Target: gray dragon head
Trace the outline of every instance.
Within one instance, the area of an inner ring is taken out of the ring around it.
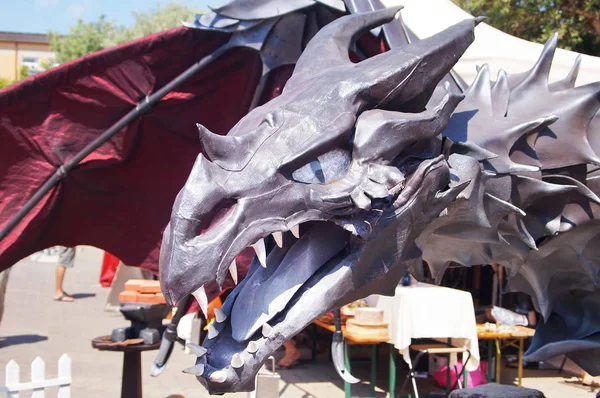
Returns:
[[[398,48],[357,63],[351,63],[348,50],[358,35],[393,19],[399,7],[341,17],[321,30],[308,45],[281,95],[246,115],[225,137],[199,126],[203,149],[175,203],[171,220],[165,231],[161,252],[160,279],[167,302],[174,304],[187,295],[194,294],[201,304],[207,300],[202,286],[213,281],[222,284],[230,271],[235,273],[235,257],[247,247],[253,246],[257,254],[247,277],[230,294],[202,346],[197,348],[197,365],[190,369],[214,393],[253,389],[254,375],[268,356],[322,313],[355,299],[374,293],[391,293],[405,270],[420,262],[421,253],[414,240],[464,188],[468,182],[450,186],[449,166],[441,154],[441,134],[462,97],[447,91],[435,105],[425,108],[435,88],[471,43],[478,19],[466,20],[430,38]],[[277,245],[266,255],[265,238],[273,235]]]

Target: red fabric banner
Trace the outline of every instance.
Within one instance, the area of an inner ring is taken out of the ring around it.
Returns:
[[[5,269],[31,253],[56,245],[91,245],[109,251],[129,265],[137,265],[154,272],[158,271],[158,254],[163,230],[169,219],[174,198],[183,185],[197,156],[201,152],[196,123],[201,123],[214,132],[224,134],[247,112],[262,69],[258,53],[248,48],[237,48],[229,51],[165,97],[148,113],[138,118],[86,158],[55,187],[0,244],[0,270]],[[34,193],[60,166],[132,109],[145,97],[159,89],[228,40],[227,34],[188,29],[181,27],[80,58],[6,88],[0,92],[0,227],[5,225]],[[246,264],[240,262],[240,279],[244,276]]]
[[[103,259],[100,276],[100,285],[107,288],[111,286],[118,266],[120,262],[119,258],[118,258],[110,253],[105,251],[103,257]]]

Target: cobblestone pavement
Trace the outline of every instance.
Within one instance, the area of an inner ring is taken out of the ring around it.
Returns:
[[[52,297],[54,282],[54,264],[23,260],[12,269],[8,285],[4,318],[0,327],[0,386],[5,378],[4,369],[7,362],[13,358],[21,367],[21,380],[29,379],[29,364],[38,355],[46,361],[46,373],[48,377],[56,377],[56,362],[63,353],[67,353],[73,360],[73,379],[72,396],[90,398],[120,397],[121,354],[110,352],[102,352],[92,349],[90,342],[92,338],[110,333],[113,328],[127,325],[124,318],[118,313],[104,311],[105,301],[108,290],[98,284],[100,265],[95,249],[86,247],[78,252],[75,267],[66,271],[65,290],[77,298],[73,303],[53,302]],[[343,385],[325,355],[316,363],[305,363],[294,369],[281,371],[280,394],[281,398],[340,398],[344,396]],[[144,396],[160,398],[175,397],[205,397],[209,396],[193,377],[183,374],[181,370],[193,363],[193,358],[178,348],[174,352],[164,373],[159,378],[151,378],[148,373],[156,352],[142,353],[142,365]],[[563,378],[554,371],[528,372],[524,381],[524,386],[542,390],[548,398],[561,397],[594,397],[589,387],[582,387],[575,378]],[[387,382],[387,356],[381,354],[377,386],[385,389]],[[368,378],[368,364],[355,366],[356,375],[364,379]],[[432,391],[431,381],[419,380],[419,385],[423,392]],[[515,372],[510,370],[502,376],[505,383],[514,382]],[[369,392],[367,386],[360,386],[352,393],[363,394]],[[226,395],[230,397],[248,397],[246,393]],[[378,388],[377,397],[384,397],[383,389]]]

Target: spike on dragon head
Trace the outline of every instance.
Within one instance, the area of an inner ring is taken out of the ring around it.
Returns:
[[[404,271],[420,261],[420,252],[414,242],[430,220],[436,217],[464,187],[463,183],[448,189],[450,175],[447,163],[440,154],[442,132],[462,96],[447,92],[435,107],[424,109],[438,82],[447,74],[472,41],[478,19],[466,20],[430,38],[352,64],[348,48],[361,33],[394,19],[399,7],[345,16],[324,27],[308,44],[282,94],[244,117],[226,136],[216,135],[199,125],[203,149],[175,203],[171,220],[165,231],[161,255],[160,280],[167,300],[173,305],[188,294],[202,295],[203,285],[214,281],[222,285],[235,258],[246,247],[255,245],[258,254],[247,276],[229,296],[216,323],[211,326],[205,348],[191,372],[199,376],[211,393],[252,390],[256,372],[269,355],[323,312],[372,293],[391,293]],[[263,239],[274,233],[283,235],[279,246],[265,256]],[[297,240],[291,234],[299,224],[301,234]]]

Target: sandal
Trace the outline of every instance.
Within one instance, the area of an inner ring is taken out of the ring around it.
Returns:
[[[296,350],[295,354],[287,358],[285,356],[280,359],[276,365],[279,368],[286,369],[290,369],[299,365],[300,364],[301,352]],[[286,359],[291,362],[290,363],[286,365],[282,364],[282,362]]]
[[[282,369],[291,369],[298,366],[302,362],[299,360],[297,360],[286,366],[282,365],[278,363],[276,366],[277,368]]]
[[[73,296],[70,295],[64,292],[58,297],[53,298],[54,301],[65,302],[73,302],[74,300]]]

